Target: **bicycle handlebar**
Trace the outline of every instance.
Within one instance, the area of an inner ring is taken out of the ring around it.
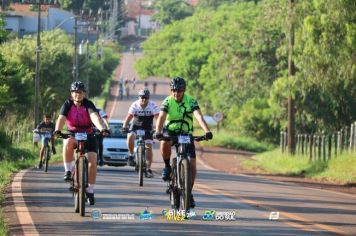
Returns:
[[[72,133],[71,132],[67,133],[59,133],[55,135],[58,138],[67,139],[71,137],[75,137],[75,133],[79,133],[80,132],[76,132]],[[87,133],[88,136],[96,136],[100,134],[101,133],[100,131],[96,131],[94,132],[89,134]],[[85,133],[87,132],[83,132],[81,133]]]
[[[180,135],[164,135],[162,138],[158,139],[160,141],[176,141]],[[205,141],[210,140],[206,138],[205,135],[200,136],[196,136],[188,135],[189,136],[195,141],[199,142],[201,141]]]

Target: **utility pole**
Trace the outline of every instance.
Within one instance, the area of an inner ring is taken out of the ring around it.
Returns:
[[[39,123],[39,91],[40,71],[40,53],[41,49],[40,38],[41,24],[40,26],[41,20],[41,0],[38,0],[38,12],[37,31],[37,35],[36,54],[36,58],[35,85],[35,95],[34,114],[35,118],[34,116],[35,123],[34,127],[36,127]]]
[[[292,155],[293,154],[295,153],[295,114],[294,103],[290,90],[290,93],[288,97],[288,153]],[[294,35],[294,27],[293,14],[293,10],[294,0],[289,0],[289,18],[290,30],[289,35],[289,45],[288,52],[289,50],[288,61],[288,76],[289,78],[294,76],[295,74],[295,66],[293,60]]]
[[[74,19],[75,23],[74,28],[74,47],[73,64],[73,71],[72,69],[73,77],[73,81],[77,81],[78,79],[78,60],[77,43],[77,31],[78,27],[77,22],[77,18],[75,15]]]

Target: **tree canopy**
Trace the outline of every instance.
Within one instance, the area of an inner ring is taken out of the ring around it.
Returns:
[[[288,78],[287,67],[289,26],[288,13],[288,1],[280,0],[260,1],[226,1],[222,4],[216,5],[218,1],[201,1],[202,7],[197,9],[193,15],[167,25],[160,31],[154,34],[142,45],[145,55],[136,65],[141,77],[153,75],[172,77],[178,75],[188,79],[188,93],[196,96],[205,112],[222,111],[226,116],[225,125],[232,129],[236,129],[251,136],[276,141],[280,130],[286,128],[287,112],[287,99],[290,94],[295,99],[296,119],[298,132],[313,131],[320,129],[338,129],[356,119],[356,95],[355,56],[356,2],[351,0],[299,0],[295,3],[292,16],[295,33],[295,45],[293,56],[297,69],[296,76]]]

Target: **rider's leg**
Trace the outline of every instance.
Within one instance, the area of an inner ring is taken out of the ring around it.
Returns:
[[[146,143],[146,153],[147,165],[147,169],[151,169],[151,167],[153,156],[152,143]]]
[[[88,152],[88,181],[89,187],[88,192],[93,192],[93,187],[96,181],[97,165],[97,153],[95,152]]]
[[[136,133],[132,132],[128,134],[127,137],[127,145],[129,152],[129,154],[133,156],[134,154],[134,148],[135,134]]]
[[[65,139],[63,142],[63,159],[65,171],[65,175],[64,180],[66,181],[70,180],[71,176],[72,171],[73,173],[74,161],[74,151],[76,144],[76,143],[75,139],[71,137],[72,138]]]
[[[54,137],[52,137],[51,140],[51,145],[53,154],[56,154],[55,143]]]
[[[129,156],[128,165],[130,166],[134,166],[136,165],[134,155],[134,146],[135,138],[135,134],[136,133],[132,132],[128,134],[127,139],[127,144],[129,151]]]
[[[171,148],[171,141],[161,141],[161,143],[160,148],[163,159],[164,162],[166,167],[169,167],[170,165]]]
[[[162,178],[165,181],[169,179],[171,172],[170,160],[171,150],[171,141],[161,141],[161,145],[160,146],[161,152],[163,159],[163,160],[165,164],[165,168],[163,169]]]

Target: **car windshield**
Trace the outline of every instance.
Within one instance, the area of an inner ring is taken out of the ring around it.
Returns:
[[[123,133],[119,130],[121,129],[123,124],[121,123],[110,123],[112,122],[109,123],[111,131],[111,136],[110,134],[109,138],[126,138],[126,134],[121,134]]]

